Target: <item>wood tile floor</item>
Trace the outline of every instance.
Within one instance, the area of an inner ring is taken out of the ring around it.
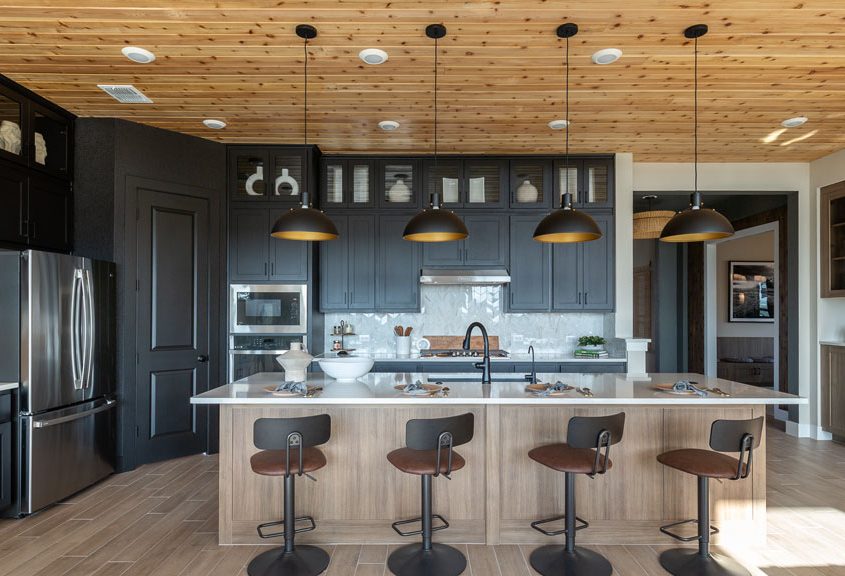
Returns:
[[[216,544],[217,464],[216,456],[194,456],[150,465],[109,478],[63,503],[24,520],[0,520],[0,576],[141,576],[246,576],[246,565],[263,547],[249,546],[220,547]],[[768,463],[769,537],[767,547],[750,549],[720,549],[746,565],[756,576],[845,576],[845,446],[790,437],[770,426],[767,445]],[[527,576],[535,573],[525,562],[534,547],[509,545],[493,546],[459,546],[469,558],[468,576]],[[389,546],[326,546],[332,557],[327,576],[388,576],[385,566]],[[658,563],[659,546],[602,546],[596,548],[611,560],[618,576],[665,575]]]

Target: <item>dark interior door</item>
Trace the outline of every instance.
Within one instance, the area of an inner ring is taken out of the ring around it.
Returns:
[[[138,187],[137,298],[136,437],[137,463],[141,464],[206,451],[207,411],[190,404],[190,396],[209,389],[209,343],[208,320],[209,314],[209,201],[205,199]]]

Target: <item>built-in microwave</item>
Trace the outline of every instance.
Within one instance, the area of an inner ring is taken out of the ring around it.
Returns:
[[[230,288],[230,334],[303,334],[307,332],[307,285],[254,285],[232,284]]]

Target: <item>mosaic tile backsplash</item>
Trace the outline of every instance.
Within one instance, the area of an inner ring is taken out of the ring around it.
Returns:
[[[501,348],[515,353],[523,352],[532,344],[538,353],[571,353],[577,345],[577,338],[584,335],[600,335],[607,339],[609,353],[624,355],[624,342],[613,341],[614,314],[588,313],[503,313],[502,286],[441,286],[421,285],[421,313],[345,313],[324,315],[327,333],[342,320],[351,324],[356,335],[345,342],[346,346],[373,353],[395,353],[394,326],[413,326],[412,345],[425,335],[463,335],[471,322],[479,321],[485,325],[489,334],[499,336]],[[326,335],[325,349],[330,350],[335,337]]]

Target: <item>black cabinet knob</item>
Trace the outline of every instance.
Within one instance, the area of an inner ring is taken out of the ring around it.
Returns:
[[[198,355],[197,358],[197,362],[202,363],[204,363],[208,361],[208,356],[204,355]]]

